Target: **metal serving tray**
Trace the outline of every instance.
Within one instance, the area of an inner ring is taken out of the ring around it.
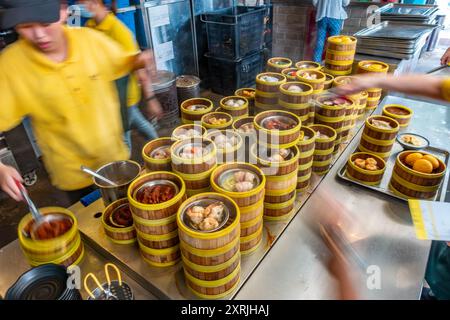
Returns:
[[[386,162],[386,169],[382,180],[379,185],[373,186],[369,186],[351,179],[346,176],[346,172],[347,162],[345,162],[345,165],[338,171],[337,175],[340,179],[380,193],[382,193],[392,197],[404,201],[408,200],[393,193],[389,188],[389,184],[397,156],[400,152],[404,151],[401,145],[397,142],[395,142],[390,158]],[[450,154],[448,151],[430,146],[421,150],[432,154],[441,159],[446,165],[448,169],[448,165],[449,167]],[[446,190],[448,182],[448,176],[446,173],[444,180],[439,189],[434,200],[435,201],[444,201],[446,194]]]
[[[409,40],[411,41],[416,40],[427,33],[431,32],[438,26],[432,24],[410,23],[405,22],[389,21],[385,21],[383,22],[364,29],[354,34],[355,37],[365,39],[392,39]]]
[[[382,16],[407,17],[410,18],[426,18],[433,14],[434,12],[438,10],[438,6],[434,5],[425,5],[403,4],[392,3],[382,7],[379,11]]]
[[[374,50],[362,48],[361,48],[357,50],[357,54],[362,54],[378,56],[391,58],[402,59],[406,59],[406,60],[410,59],[415,55],[413,54],[409,54],[392,52],[388,52],[381,50]]]

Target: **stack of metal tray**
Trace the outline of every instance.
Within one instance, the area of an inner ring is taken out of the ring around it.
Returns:
[[[438,27],[437,25],[417,23],[411,23],[392,21],[386,21],[364,29],[354,34],[358,40],[357,53],[376,55],[386,57],[401,59],[408,59],[412,58],[425,42],[426,38],[434,29]]]
[[[433,20],[439,9],[437,5],[425,5],[403,4],[391,3],[379,9],[381,16],[382,21],[401,21],[423,23],[427,23]]]

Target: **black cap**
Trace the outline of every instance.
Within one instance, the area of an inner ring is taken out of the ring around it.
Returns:
[[[12,28],[21,23],[53,23],[59,21],[60,17],[60,0],[0,0],[0,7],[4,7],[0,11],[0,29],[7,29]]]

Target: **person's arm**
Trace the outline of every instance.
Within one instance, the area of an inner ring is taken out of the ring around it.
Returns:
[[[450,63],[450,48],[448,48],[442,57],[440,61],[441,63],[441,65],[449,65]]]
[[[448,84],[448,80],[438,77],[426,75],[406,75],[402,76],[382,75],[369,74],[362,76],[356,76],[350,84],[340,86],[335,88],[336,93],[343,95],[348,95],[353,94],[372,88],[380,88],[384,90],[401,92],[407,94],[424,96],[434,99],[446,100],[450,99],[450,88]]]

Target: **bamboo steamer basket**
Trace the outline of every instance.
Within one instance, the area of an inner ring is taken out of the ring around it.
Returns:
[[[313,70],[299,70],[297,73],[297,77],[298,81],[311,85],[313,89],[313,95],[316,95],[321,93],[324,89],[325,82],[326,80],[326,76],[324,72]],[[308,79],[308,78],[304,76],[307,74],[312,75],[316,75],[318,79]]]
[[[369,73],[388,73],[389,69],[389,65],[385,63],[380,61],[370,60],[363,60],[358,63],[358,68],[357,72],[358,74]]]
[[[202,174],[210,170],[216,166],[216,155],[217,151],[216,147],[212,141],[208,139],[195,138],[193,139],[188,139],[177,142],[171,146],[172,169],[176,172],[181,173],[185,175],[198,174]],[[192,159],[187,159],[180,157],[177,153],[180,149],[192,143],[197,144],[201,144],[205,149],[206,147],[209,152],[201,157],[199,157]]]
[[[394,193],[406,199],[434,199],[435,196],[445,176],[446,170],[446,166],[441,159],[435,157],[439,162],[439,167],[432,172],[431,174],[421,173],[412,169],[406,165],[405,160],[409,154],[419,152],[417,151],[404,151],[397,156],[392,175],[389,186]],[[423,155],[429,155],[429,153],[418,151]]]
[[[296,63],[295,66],[298,70],[310,70],[321,71],[322,67],[321,64],[313,61],[300,61]]]
[[[171,158],[163,159],[155,159],[149,156],[156,149],[165,146],[172,146],[174,141],[171,138],[165,137],[153,140],[149,142],[143,147],[142,152],[142,156],[144,160],[145,164],[145,168],[149,171],[171,171]]]
[[[216,193],[205,193],[194,196],[183,203],[178,212],[177,216],[177,220],[184,259],[183,265],[187,286],[197,295],[204,298],[213,299],[229,294],[235,287],[240,275],[240,258],[235,258],[236,252],[236,245],[239,249],[240,225],[240,215],[239,208],[235,202],[227,196]],[[193,203],[203,199],[214,199],[223,202],[230,211],[229,219],[223,227],[217,231],[209,232],[202,232],[189,228],[183,220],[184,211]],[[225,259],[223,255],[231,251],[234,252],[229,259]],[[222,258],[217,261],[211,260],[211,256],[217,256]],[[198,262],[214,261],[212,265],[198,263]],[[191,256],[197,256],[197,259],[191,259]],[[238,263],[236,264],[234,259],[237,259]]]
[[[267,61],[267,65],[266,70],[269,72],[281,73],[282,70],[291,67],[293,63],[290,59],[282,57],[273,57]],[[278,65],[277,62],[282,62]]]
[[[335,143],[337,135],[336,131],[332,128],[328,126],[324,125],[314,125],[309,127],[316,132],[320,132],[323,134],[328,136],[328,138],[323,138],[315,137],[315,145],[314,158],[312,168],[313,172],[319,175],[322,175],[328,172],[331,165],[333,152],[335,147]]]
[[[125,199],[120,199],[112,203],[103,211],[102,218],[102,225],[106,235],[109,240],[117,244],[130,244],[135,243],[137,239],[136,235],[136,231],[134,225],[127,227],[120,228],[120,227],[111,226],[108,222],[112,213],[119,207],[126,204],[128,205],[128,198],[123,198]]]
[[[212,112],[208,114],[203,116],[201,120],[202,126],[208,129],[215,129],[219,130],[230,129],[233,122],[233,117],[229,114],[225,112]],[[226,122],[222,124],[213,124],[209,123],[209,120],[214,117],[217,119],[226,119]]]
[[[202,116],[212,111],[214,107],[214,105],[212,101],[208,99],[204,98],[192,98],[185,101],[181,103],[180,111],[181,109],[181,119],[184,124],[191,124],[201,121]],[[188,110],[187,108],[193,105],[205,105],[207,108],[203,110],[195,111]]]
[[[238,205],[240,209],[251,206],[257,204],[264,198],[265,190],[266,179],[261,169],[254,165],[246,163],[232,163],[219,166],[214,170],[211,176],[211,185],[214,191],[218,193],[223,194],[229,197]],[[235,192],[229,191],[220,186],[219,181],[220,176],[225,172],[229,170],[246,170],[251,172],[257,176],[260,182],[258,186],[251,190],[246,192]],[[243,216],[241,213],[241,219]]]
[[[368,92],[366,91],[364,91],[360,93],[360,103],[358,107],[357,117],[355,118],[360,119],[364,117],[364,116],[367,104]]]
[[[263,225],[263,211],[262,209],[259,216],[250,221],[241,223],[241,232],[240,237],[241,235],[241,242],[245,242],[246,241],[242,241],[243,237],[244,239],[258,232]],[[250,249],[251,248],[247,248],[246,250]]]
[[[268,203],[265,203],[264,212],[264,219],[270,221],[274,221],[283,220],[289,217],[290,215],[293,211],[295,207],[296,193],[294,189],[294,194],[292,198],[289,200],[283,203],[276,203],[272,204]]]
[[[18,228],[18,233],[19,243],[22,250],[30,265],[35,266],[50,263],[60,264],[67,267],[73,264],[78,264],[81,260],[84,254],[84,247],[78,229],[78,223],[74,214],[70,211],[64,208],[56,207],[40,208],[40,212],[44,215],[55,213],[62,214],[70,218],[73,224],[67,232],[53,239],[43,240],[35,240],[23,234],[23,230],[28,230],[34,220],[30,213],[24,216],[19,223]]]
[[[297,178],[297,192],[301,192],[305,190],[309,185],[311,176],[315,147],[315,132],[310,128],[304,127],[301,129],[303,133],[303,137],[298,143],[298,147],[300,152],[299,163]]]
[[[295,114],[300,117],[301,121],[305,121],[308,120],[310,109],[310,102],[312,95],[313,90],[311,86],[305,83],[297,82],[290,82],[280,86],[280,92],[278,104],[284,110]],[[288,90],[293,84],[302,88],[304,92],[291,92]]]
[[[263,230],[263,219],[260,220],[261,226],[255,233],[254,233],[248,236],[244,237],[241,238],[241,246],[240,244],[241,255],[245,256],[249,255],[257,250],[260,246],[262,242]]]
[[[232,130],[210,130],[205,138],[212,141],[216,145],[217,153],[217,163],[221,164],[224,163],[235,162],[241,160],[242,152],[241,152],[243,145],[243,140],[241,136],[236,132]],[[235,138],[237,142],[232,148],[224,148],[226,149],[219,148],[215,142],[215,137],[218,135],[224,135],[228,138]]]
[[[328,100],[333,98],[333,96],[329,95],[324,95],[315,99],[316,107],[316,116],[319,115],[323,117],[330,118],[330,119],[335,118],[340,118],[343,116],[348,115],[347,113],[347,109],[350,109],[350,116],[351,114],[353,109],[355,104],[354,105],[354,100],[351,99],[346,97],[345,99],[349,101],[352,105],[347,107],[344,105],[330,106],[323,104],[323,101]],[[329,121],[332,122],[337,122],[335,121]]]
[[[169,233],[160,235],[154,235],[137,232],[138,241],[144,246],[148,248],[155,249],[164,249],[171,248],[178,245],[179,243],[178,230],[175,230]]]
[[[194,129],[194,130],[199,132],[199,135],[201,132],[201,136],[198,137],[203,137],[206,135],[207,131],[208,130],[204,127],[200,125],[196,124],[184,124],[174,129],[172,135],[172,140],[177,141],[182,140],[179,135],[180,131],[183,130],[187,130]]]
[[[292,186],[290,189],[285,192],[281,193],[267,191],[266,194],[264,201],[264,205],[269,204],[275,204],[284,203],[292,199],[295,195],[296,190],[296,186]]]
[[[234,118],[245,116],[249,116],[249,103],[247,99],[243,97],[239,96],[230,96],[223,98],[220,102],[221,109],[228,113]],[[231,107],[227,105],[226,104],[227,101],[232,100],[237,100],[235,99],[239,99],[244,101],[244,105],[243,105],[239,107]]]
[[[405,106],[396,104],[388,104],[390,105],[385,105],[383,108],[382,115],[385,116],[389,117],[397,121],[399,124],[401,128],[406,128],[409,124],[411,120],[413,115],[413,110]],[[398,114],[398,110],[400,110],[407,114]]]
[[[256,90],[253,88],[242,88],[235,91],[235,96],[242,97],[247,99],[249,104],[249,115],[254,115],[255,109],[255,100]],[[252,92],[253,95],[251,96],[244,94],[244,91]]]
[[[172,266],[176,264],[180,261],[181,257],[180,248],[179,250],[179,245],[172,247],[164,249],[155,249],[149,248],[145,246],[139,241],[139,246],[142,258],[145,262],[151,266],[163,268]]]
[[[380,100],[380,98],[368,98],[367,101],[365,110],[370,111],[374,110],[378,107]]]
[[[279,73],[272,73],[264,73],[257,75],[256,80],[256,88],[255,103],[255,107],[262,109],[273,107],[276,107],[278,102],[279,89],[280,85],[281,85],[287,82],[287,80],[285,76]],[[261,79],[264,76],[272,76],[280,80],[276,82],[268,82]]]
[[[172,232],[177,229],[176,217],[174,215],[164,219],[157,219],[153,220],[140,218],[139,216],[133,214],[134,225],[138,233],[142,233],[150,235],[164,235]]]
[[[311,175],[312,177],[312,165],[313,161],[312,160],[309,164],[309,168],[304,170],[302,170],[302,176],[298,176],[297,181],[296,189],[298,194],[303,192],[307,190],[310,185]]]
[[[250,148],[253,144],[257,142],[257,137],[256,130],[248,133],[240,132],[239,129],[242,125],[250,123],[253,125],[254,117],[244,117],[233,122],[233,128],[241,137],[243,142],[243,146],[241,149],[239,157],[238,156],[239,161],[243,161],[249,163],[254,163],[250,156]]]
[[[201,173],[195,174],[186,174],[178,172],[174,170],[174,172],[182,178],[186,185],[186,193],[188,197],[194,194],[200,193],[204,190],[210,190],[210,178],[211,174],[216,167],[215,164],[212,168],[207,171]]]
[[[325,62],[325,72],[336,76],[345,75],[351,74],[356,48],[357,40],[355,37],[341,36],[333,36],[328,38],[327,42],[327,46]],[[348,43],[342,43],[343,37],[350,40]]]
[[[161,171],[162,172],[153,172],[141,176],[132,182],[128,190],[128,195],[127,195],[136,228],[140,231],[147,233],[138,227],[144,220],[152,220],[157,225],[158,220],[169,222],[172,217],[176,214],[178,208],[185,198],[186,187],[184,182],[181,177],[174,173]],[[167,180],[176,184],[179,190],[178,194],[168,201],[157,204],[145,204],[138,202],[135,198],[135,192],[140,189],[140,187],[147,183],[156,180]],[[169,218],[169,221],[164,220]]]
[[[347,161],[346,174],[347,177],[358,182],[368,185],[378,185],[381,181],[385,172],[386,168],[386,164],[384,160],[378,156],[374,154],[358,152],[351,155]],[[359,158],[365,160],[368,158],[374,158],[377,162],[380,169],[375,171],[371,171],[361,168],[354,164],[354,161]]]
[[[298,116],[290,112],[284,111],[267,111],[259,114],[254,118],[254,126],[257,132],[258,139],[258,143],[266,146],[270,148],[273,147],[285,148],[289,148],[296,145],[300,137],[301,121]],[[273,116],[282,116],[290,119],[296,122],[296,126],[291,129],[287,130],[270,130],[262,127],[261,124],[265,118],[271,117]]]
[[[328,73],[325,73],[326,79],[324,83],[324,90],[328,90],[329,89],[333,86],[334,76]]]
[[[397,121],[388,117],[375,115],[370,117],[366,119],[365,124],[359,147],[358,147],[360,151],[365,152],[374,153],[379,156],[385,160],[389,157],[391,151],[398,133],[400,127]],[[394,129],[382,129],[375,127],[372,123],[373,120],[379,120],[389,122]]]
[[[300,152],[297,146],[286,148],[290,151],[291,157],[288,159],[283,161],[277,162],[273,162],[267,159],[269,158],[273,152],[278,152],[279,148],[274,148],[268,149],[262,146],[255,144],[251,148],[252,159],[256,159],[256,164],[264,174],[266,177],[273,176],[279,176],[283,177],[297,171],[298,169],[298,163],[300,155]]]
[[[266,176],[266,191],[269,195],[269,193],[274,193],[283,194],[287,193],[293,189],[295,189],[297,182],[297,172],[294,172],[284,176]]]
[[[286,78],[288,83],[289,82],[296,82],[297,80],[296,72],[300,69],[296,68],[286,68],[281,71],[281,75],[282,73]],[[293,72],[293,76],[292,74]]]

